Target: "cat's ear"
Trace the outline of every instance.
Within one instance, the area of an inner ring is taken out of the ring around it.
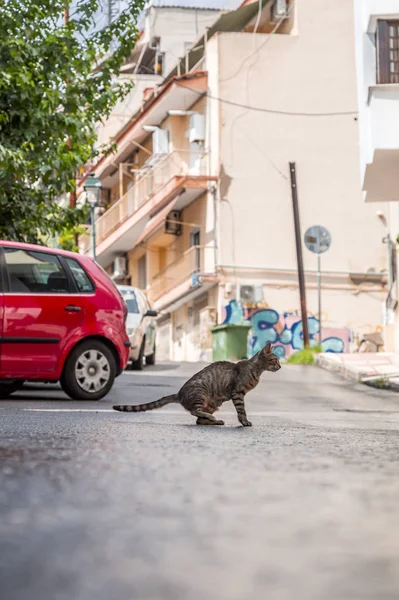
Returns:
[[[268,342],[264,348],[264,353],[267,354],[272,352],[272,345],[269,341],[269,344]]]

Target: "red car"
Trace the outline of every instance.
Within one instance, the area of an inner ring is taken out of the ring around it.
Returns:
[[[128,360],[130,343],[126,331],[127,306],[122,296],[108,275],[90,258],[69,252],[14,242],[0,241],[0,399],[21,388],[25,380],[53,382],[59,381],[64,391],[73,399],[86,400],[98,400],[109,392],[115,379],[125,368]]]

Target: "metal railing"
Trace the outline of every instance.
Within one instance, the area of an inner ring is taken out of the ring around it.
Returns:
[[[146,166],[136,172],[133,186],[95,222],[97,245],[116,229],[140,207],[150,199],[152,195],[163,187],[175,177],[187,175],[196,176],[205,175],[207,171],[206,153],[200,152],[176,150],[166,155],[153,156]],[[83,254],[90,249],[90,236],[84,235],[79,241],[79,245]]]
[[[214,247],[210,246],[193,246],[186,251],[176,260],[156,275],[152,280],[151,285],[148,291],[148,296],[151,302],[157,301],[164,295],[170,292],[180,284],[191,278],[194,273],[214,272]]]

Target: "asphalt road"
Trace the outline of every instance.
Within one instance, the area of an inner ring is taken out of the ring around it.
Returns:
[[[138,416],[110,411],[112,403],[150,401],[176,390],[199,365],[165,365],[121,376],[109,397],[99,403],[71,402],[56,388],[28,388],[10,400],[0,402],[0,599],[7,600],[308,600],[397,599],[399,595],[399,395],[346,383],[316,368],[287,366],[275,374],[264,374],[261,385],[247,397],[247,409],[253,428],[240,428],[231,404],[223,409],[226,427],[196,427],[194,418],[175,405]]]

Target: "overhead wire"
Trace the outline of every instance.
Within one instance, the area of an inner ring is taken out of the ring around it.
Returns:
[[[177,81],[177,85],[178,85],[198,94],[198,95],[207,97],[218,102],[262,113],[266,113],[289,116],[312,117],[320,117],[343,116],[358,115],[358,110],[323,112],[300,112],[275,109],[258,107],[221,98],[208,93],[193,89]]]

